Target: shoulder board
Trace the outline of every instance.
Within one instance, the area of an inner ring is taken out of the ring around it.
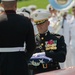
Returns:
[[[62,35],[58,36],[55,37],[59,38],[62,37],[60,36]]]
[[[62,35],[63,37],[63,35],[52,33],[51,34],[58,38],[60,38]]]

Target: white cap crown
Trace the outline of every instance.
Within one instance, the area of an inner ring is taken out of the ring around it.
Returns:
[[[39,9],[35,10],[31,15],[31,19],[32,17],[34,21],[38,21],[47,19],[51,16],[50,12],[44,9],[40,9],[38,10]]]

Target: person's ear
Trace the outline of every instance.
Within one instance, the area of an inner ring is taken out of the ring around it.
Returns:
[[[48,21],[48,25],[50,25],[50,21]]]
[[[17,8],[17,2],[15,2],[14,6],[15,12]]]
[[[1,7],[5,7],[4,6],[1,2],[0,5]]]

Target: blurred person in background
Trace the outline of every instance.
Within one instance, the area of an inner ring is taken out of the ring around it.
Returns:
[[[49,25],[52,30],[53,33],[57,33],[62,20],[62,17],[60,11],[59,11],[55,9],[49,4],[48,4],[46,8],[49,12],[50,12],[51,16],[49,19],[50,23],[50,25]],[[49,30],[50,30],[50,29],[49,28]]]
[[[75,58],[74,60],[75,54],[75,33],[74,35],[75,29],[75,3],[72,8],[72,17],[69,23],[70,25],[69,24],[70,28],[70,51],[69,51],[67,63],[69,62],[70,63],[65,65],[68,67],[73,66],[75,66]]]

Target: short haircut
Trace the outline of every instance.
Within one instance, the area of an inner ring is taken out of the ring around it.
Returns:
[[[4,6],[4,7],[8,8],[13,7],[16,1],[2,1],[2,3]]]

